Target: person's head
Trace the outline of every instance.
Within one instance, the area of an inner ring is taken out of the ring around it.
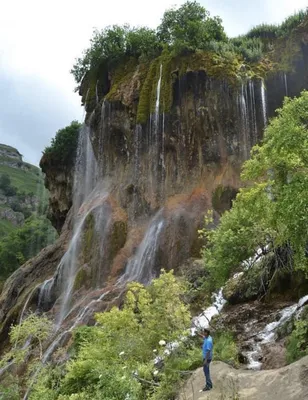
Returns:
[[[203,332],[204,337],[206,338],[210,336],[210,332],[209,329],[204,329]]]

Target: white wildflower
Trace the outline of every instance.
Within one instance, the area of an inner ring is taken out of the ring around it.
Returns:
[[[160,340],[159,343],[160,346],[165,346],[166,345],[166,341],[164,340]]]
[[[123,351],[119,353],[119,356],[122,356],[126,353]]]
[[[158,370],[154,370],[153,375],[156,376],[158,375],[159,371]]]

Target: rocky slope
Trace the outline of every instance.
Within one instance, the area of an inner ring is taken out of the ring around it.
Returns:
[[[307,398],[308,394],[308,356],[295,363],[280,369],[256,372],[237,370],[222,362],[214,362],[212,368],[212,376],[214,388],[211,392],[204,392],[200,391],[204,386],[204,377],[203,370],[199,369],[195,372],[181,391],[180,400],[222,400],[262,400],[266,399],[277,400],[303,400]]]
[[[21,155],[18,150],[4,144],[0,144],[0,175],[1,179],[0,196],[0,236],[4,236],[15,228],[21,226],[26,218],[37,209],[44,192],[43,179],[39,168],[24,162]]]

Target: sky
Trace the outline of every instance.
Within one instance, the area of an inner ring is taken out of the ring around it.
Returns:
[[[145,25],[151,27],[157,27],[165,10],[174,5],[179,5],[185,2],[178,0],[114,0],[110,1],[102,0],[45,0],[2,0],[0,19],[0,142],[16,147],[23,154],[26,161],[38,164],[43,151],[57,131],[75,119],[82,121],[84,114],[78,94],[74,92],[75,83],[72,76],[69,72],[75,60],[88,45],[94,28],[100,29],[107,25],[128,23],[133,26]],[[212,16],[218,15],[222,18],[225,29],[229,36],[235,36],[247,32],[250,28],[263,22],[270,23],[278,23],[291,14],[307,6],[307,0],[254,0],[248,7],[249,0],[199,0],[210,12]]]

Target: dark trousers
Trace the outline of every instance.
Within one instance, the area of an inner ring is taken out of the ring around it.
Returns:
[[[211,360],[208,360],[206,364],[204,366],[203,364],[203,369],[206,381],[206,387],[211,388],[213,387],[210,375],[210,366]]]

